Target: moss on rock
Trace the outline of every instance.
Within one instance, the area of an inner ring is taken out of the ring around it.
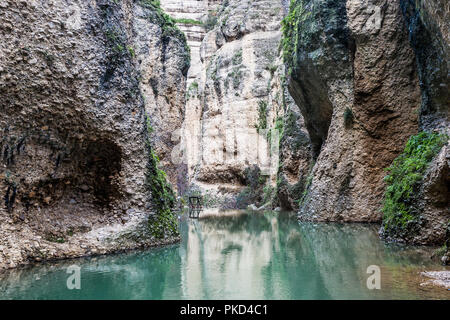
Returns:
[[[166,236],[179,236],[177,218],[173,211],[175,206],[175,195],[171,186],[168,182],[166,173],[159,168],[159,160],[148,140],[147,144],[148,154],[148,158],[146,178],[146,187],[150,190],[152,197],[152,202],[155,215],[151,216],[149,220],[149,228],[153,237],[158,238],[162,238]],[[152,131],[148,124],[149,122],[147,117],[147,128],[149,136]]]

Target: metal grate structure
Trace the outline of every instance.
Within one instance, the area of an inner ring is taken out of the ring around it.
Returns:
[[[190,196],[189,199],[189,217],[192,218],[198,218],[200,213],[203,209],[203,200],[201,196]]]

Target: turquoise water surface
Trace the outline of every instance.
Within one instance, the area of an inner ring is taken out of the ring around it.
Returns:
[[[429,259],[430,251],[426,248],[386,244],[380,240],[377,233],[379,226],[355,224],[325,224],[303,223],[285,214],[243,212],[237,215],[196,220],[190,220],[183,216],[180,224],[182,243],[168,247],[128,253],[47,263],[0,273],[0,299],[418,299],[431,298],[450,299],[450,293],[445,289],[419,285],[427,279],[420,276],[420,272],[426,270],[446,270],[443,266]],[[66,283],[68,278],[67,267],[76,264],[81,268],[81,289],[68,290]],[[368,277],[367,268],[372,265],[380,266],[381,274],[381,289],[368,290],[366,283]]]

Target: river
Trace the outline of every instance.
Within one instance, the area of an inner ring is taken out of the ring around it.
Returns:
[[[450,291],[443,288],[421,286],[420,283],[426,281],[419,273],[425,270],[450,270],[429,259],[430,248],[388,244],[380,240],[377,233],[379,226],[363,224],[310,223],[300,222],[287,214],[270,212],[262,213],[241,212],[235,215],[194,220],[182,216],[180,220],[181,243],[166,247],[105,256],[45,263],[0,273],[0,299],[430,299],[450,299]],[[66,284],[68,277],[67,268],[74,264],[80,267],[80,289],[69,290]],[[380,267],[380,289],[367,289],[368,267],[374,265]]]

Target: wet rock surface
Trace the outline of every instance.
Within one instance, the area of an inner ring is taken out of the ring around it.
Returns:
[[[386,186],[383,180],[386,174],[385,170],[402,151],[408,138],[420,131],[449,133],[447,64],[449,41],[447,11],[442,1],[353,1],[339,2],[319,1],[293,1],[290,12],[298,23],[293,30],[290,46],[294,45],[291,58],[287,59],[289,79],[289,91],[300,109],[311,140],[311,147],[314,166],[303,185],[304,191],[300,201],[299,219],[318,221],[340,221],[347,222],[364,221],[373,222],[383,220],[381,209]],[[414,210],[420,213],[420,223],[414,231],[400,235],[387,235],[380,231],[386,239],[413,243],[442,245],[449,239],[446,233],[449,218],[448,203],[448,144],[430,163],[419,187],[414,189]]]

